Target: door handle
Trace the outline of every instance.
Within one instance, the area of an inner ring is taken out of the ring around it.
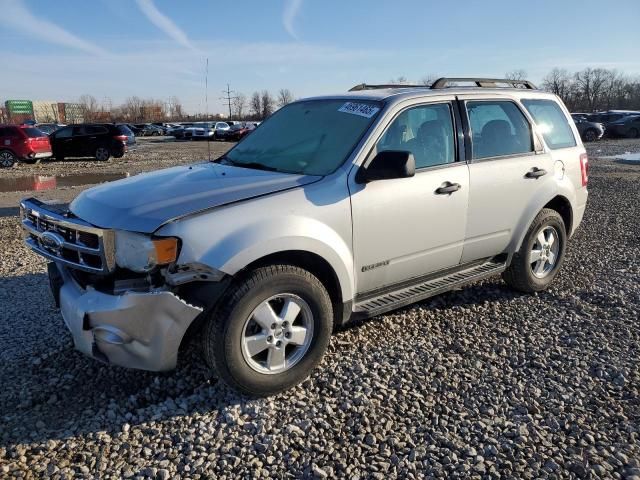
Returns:
[[[537,168],[539,167],[535,167],[525,174],[526,179],[527,178],[531,178],[536,179],[543,176],[547,174],[547,171],[543,169]]]
[[[461,185],[457,183],[452,183],[447,181],[440,187],[435,190],[435,194],[443,195],[446,194],[450,194],[457,191],[461,188]]]

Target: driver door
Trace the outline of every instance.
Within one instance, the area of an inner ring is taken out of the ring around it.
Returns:
[[[454,102],[452,98],[446,101],[414,105],[399,111],[378,141],[368,159],[380,151],[389,150],[412,151],[416,162],[416,175],[409,178],[381,180],[359,185],[352,174],[350,181],[356,285],[358,294],[384,289],[393,290],[397,284],[446,268],[458,265],[462,256],[469,190],[469,174],[467,164],[459,158],[458,134],[459,124]],[[449,193],[441,192],[441,186],[456,185],[458,189]]]

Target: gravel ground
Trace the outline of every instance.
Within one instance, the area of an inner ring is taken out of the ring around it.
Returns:
[[[591,146],[590,201],[584,222],[570,245],[563,270],[550,290],[533,296],[513,293],[496,277],[336,333],[324,362],[306,382],[289,392],[264,400],[248,400],[233,393],[203,366],[196,344],[185,352],[176,371],[161,375],[105,366],[77,353],[47,290],[44,262],[22,247],[17,218],[0,218],[0,381],[0,476],[73,478],[193,478],[284,477],[417,478],[421,477],[532,478],[613,478],[640,479],[640,325],[640,211],[640,167],[595,158],[640,150],[639,141],[607,141]],[[198,145],[186,155],[179,146],[161,146],[143,168],[193,161]],[[73,164],[73,168],[93,168],[96,163]],[[126,165],[142,166],[133,155]],[[122,161],[103,167],[117,169]]]

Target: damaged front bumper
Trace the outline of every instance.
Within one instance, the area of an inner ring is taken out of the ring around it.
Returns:
[[[59,305],[65,323],[72,334],[75,346],[78,350],[100,361],[125,367],[156,371],[170,370],[176,366],[179,346],[188,327],[201,312],[202,308],[190,305],[169,291],[159,290],[141,293],[135,292],[128,292],[118,295],[112,295],[98,291],[89,286],[84,290],[63,266],[56,264],[56,268],[50,270],[50,278],[53,292]]]

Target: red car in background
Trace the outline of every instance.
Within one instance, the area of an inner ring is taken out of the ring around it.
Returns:
[[[30,163],[42,158],[52,157],[52,150],[49,138],[45,133],[34,127],[28,126],[0,125],[0,167],[6,168],[14,165],[17,161],[21,160]]]
[[[233,141],[238,141],[253,131],[256,127],[255,123],[249,122],[240,122],[232,125],[228,130],[222,131],[218,131],[217,134],[218,138],[222,140]]]

